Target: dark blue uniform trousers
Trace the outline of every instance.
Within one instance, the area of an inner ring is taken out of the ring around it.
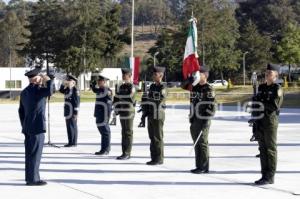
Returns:
[[[105,151],[109,152],[110,150],[111,134],[110,128],[107,120],[103,122],[103,118],[97,117],[96,120],[97,127],[101,135],[101,151]]]
[[[68,144],[73,145],[77,145],[78,130],[77,125],[77,119],[76,119],[73,117],[66,119],[66,123],[68,138]]]
[[[29,135],[25,134],[25,143],[24,141],[25,147],[25,178],[26,182],[36,182],[40,180],[39,169],[42,154],[45,136],[44,133],[40,133],[42,134],[33,135]]]

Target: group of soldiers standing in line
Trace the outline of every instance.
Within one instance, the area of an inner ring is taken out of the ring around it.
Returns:
[[[131,82],[131,77],[132,73],[130,69],[124,68],[122,71],[122,75],[123,83],[116,89],[115,96],[112,98],[112,91],[106,85],[107,78],[99,75],[97,82],[92,82],[91,86],[92,90],[96,95],[96,100],[94,116],[95,116],[97,126],[101,135],[101,150],[95,153],[95,155],[108,155],[110,151],[110,143],[111,135],[109,124],[109,119],[113,108],[115,114],[119,115],[120,118],[122,139],[121,143],[122,147],[122,154],[116,158],[119,160],[124,160],[129,159],[131,155],[133,135],[133,122],[135,114],[135,97],[136,91],[135,87]],[[164,74],[164,68],[160,67],[154,67],[153,76],[154,83],[150,87],[149,91],[147,94],[147,100],[142,102],[143,118],[148,117],[148,130],[151,143],[150,142],[151,161],[147,162],[148,165],[157,165],[163,163],[163,133],[164,115],[166,92],[165,87],[162,83],[162,79]]]
[[[122,72],[123,83],[116,90],[114,97],[111,90],[106,85],[107,78],[100,75],[96,82],[91,82],[91,89],[96,95],[96,99],[94,115],[98,129],[101,135],[101,149],[94,154],[97,155],[108,155],[110,151],[111,130],[109,124],[110,117],[112,110],[120,116],[120,120],[122,132],[122,154],[116,158],[119,160],[124,160],[129,159],[131,155],[133,135],[133,122],[135,114],[135,88],[131,81],[131,77],[132,73],[130,69],[124,68]],[[43,148],[45,128],[45,97],[51,96],[53,92],[53,88],[52,84],[53,78],[46,77],[40,77],[38,68],[24,74],[29,78],[30,84],[22,91],[21,95],[19,113],[22,126],[22,132],[25,134],[26,184],[30,186],[37,186],[46,184],[47,183],[39,178],[39,166]],[[257,95],[253,97],[253,100],[263,105],[264,109],[255,109],[261,117],[256,120],[257,128],[257,139],[259,144],[262,178],[254,183],[259,185],[268,184],[273,184],[277,159],[276,138],[277,132],[279,111],[282,101],[283,94],[280,85],[275,83],[279,69],[276,65],[268,64],[266,75],[266,83],[259,86]],[[209,149],[208,138],[211,120],[215,113],[216,108],[215,93],[213,87],[209,85],[207,81],[209,72],[203,65],[194,77],[193,75],[183,83],[183,88],[192,85],[190,99],[190,130],[191,136],[194,142],[194,147],[196,163],[196,168],[191,170],[193,174],[209,173]],[[153,67],[153,82],[148,91],[143,94],[141,105],[142,109],[142,120],[139,127],[145,127],[145,118],[147,117],[147,123],[148,133],[150,140],[150,150],[151,160],[145,164],[150,165],[161,165],[164,161],[164,155],[163,128],[165,119],[166,99],[166,89],[162,81],[164,74],[165,68],[161,67]],[[80,101],[78,91],[75,85],[77,80],[74,76],[68,75],[65,83],[61,86],[60,90],[65,96],[64,115],[66,119],[66,123],[68,135],[68,143],[64,147],[72,147],[77,145],[77,119]],[[43,87],[42,80],[46,82]]]

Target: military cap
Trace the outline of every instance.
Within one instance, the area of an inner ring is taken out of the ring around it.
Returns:
[[[34,69],[29,71],[25,73],[25,77],[26,75],[29,79],[30,78],[37,76],[41,71],[41,69],[40,68],[36,68]]]
[[[209,72],[209,71],[206,66],[202,65],[204,66],[201,66],[199,72],[200,70],[200,74],[201,73]]]
[[[277,71],[279,74],[280,70],[280,66],[275,64],[270,63],[268,64],[267,65],[267,70],[270,70]]]
[[[154,72],[159,72],[164,73],[165,71],[165,67],[154,66],[153,71]]]
[[[107,78],[101,75],[98,76],[98,81],[100,81],[105,80],[106,81],[110,79],[108,78]]]
[[[79,80],[73,75],[67,75],[67,79],[68,81],[73,80],[76,82]]]
[[[131,75],[132,71],[130,68],[123,68],[122,69],[121,68],[122,74],[126,74],[130,73]]]

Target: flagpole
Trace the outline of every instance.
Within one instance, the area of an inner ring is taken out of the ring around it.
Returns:
[[[201,32],[202,39],[201,37],[202,43],[202,63],[204,64],[201,64],[205,66],[205,50],[204,35],[204,18],[202,18],[201,28],[202,30],[201,29],[202,34]]]
[[[134,68],[135,70],[134,64],[135,66],[134,60],[135,62],[134,57],[134,14],[135,4],[135,0],[132,0],[132,16],[131,31],[131,53],[130,62],[130,66],[132,70],[132,75],[131,79],[133,83],[134,81]]]
[[[135,0],[132,0],[132,20],[131,35],[131,57],[133,60],[134,54],[134,14],[135,4]]]

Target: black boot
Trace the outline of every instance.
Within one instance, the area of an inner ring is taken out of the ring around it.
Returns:
[[[207,169],[196,168],[191,170],[190,171],[190,172],[196,174],[200,174],[209,173],[209,170]]]
[[[130,156],[125,154],[123,154],[115,159],[120,160],[125,160],[130,159]]]
[[[109,153],[109,151],[101,150],[97,152],[95,152],[95,155],[108,155]]]
[[[256,185],[263,185],[270,184],[274,184],[274,179],[272,178],[268,179],[263,177],[262,178],[256,181],[255,182]]]
[[[145,164],[150,165],[162,165],[163,163],[162,159],[161,161],[154,161],[152,160],[148,162]]]

